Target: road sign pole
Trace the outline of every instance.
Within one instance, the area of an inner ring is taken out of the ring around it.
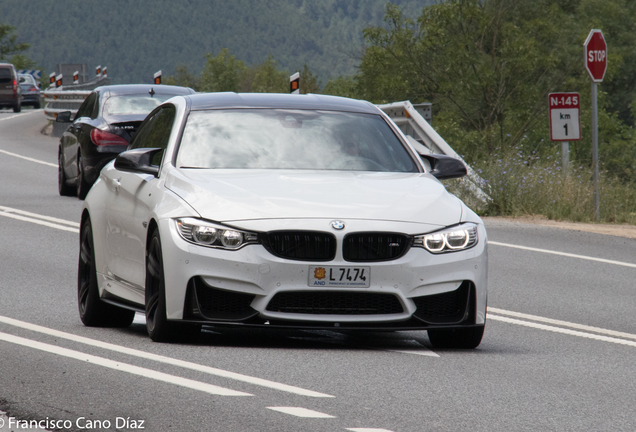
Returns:
[[[592,29],[589,34],[584,44],[584,60],[585,66],[592,80],[591,89],[592,115],[592,153],[594,193],[594,208],[596,220],[600,220],[600,197],[599,174],[598,133],[598,112],[597,89],[598,83],[603,81],[604,76],[607,69],[607,44],[604,38],[602,31],[598,29]]]
[[[599,175],[598,139],[598,113],[597,90],[598,83],[592,81],[591,86],[592,112],[592,157],[593,169],[594,197],[594,208],[596,221],[600,219],[600,198]]]
[[[562,144],[562,160],[563,174],[567,174],[569,170],[569,142],[567,141],[563,141]]]

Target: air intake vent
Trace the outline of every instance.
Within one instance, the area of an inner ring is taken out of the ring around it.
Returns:
[[[362,315],[395,314],[403,312],[402,305],[396,296],[391,294],[347,292],[315,292],[283,292],[276,294],[267,307],[267,311],[290,313],[325,315],[331,314],[336,315]]]
[[[199,276],[192,279],[196,295],[196,307],[198,314],[208,319],[231,320],[240,320],[255,315],[257,312],[253,309],[250,306],[256,295],[224,290],[213,287],[204,282]]]
[[[356,233],[348,235],[344,238],[343,249],[343,256],[345,260],[352,262],[362,262],[385,261],[393,260],[399,258],[405,254],[411,245],[411,238],[403,234],[370,232],[368,233]]]
[[[266,234],[264,244],[268,251],[274,255],[279,257],[293,260],[316,261],[329,261],[335,259],[336,249],[336,239],[332,234],[320,232],[306,231],[277,231]]]
[[[465,280],[457,290],[450,292],[426,296],[417,297],[412,299],[417,307],[414,316],[428,323],[435,324],[447,324],[458,323],[464,320],[468,315],[472,283]]]

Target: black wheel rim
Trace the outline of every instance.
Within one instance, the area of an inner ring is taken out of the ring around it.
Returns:
[[[162,258],[160,244],[158,237],[154,236],[151,241],[147,258],[146,285],[147,296],[146,305],[146,322],[149,330],[153,331],[156,325],[161,292],[161,288],[164,282],[163,277]]]
[[[80,245],[80,253],[78,277],[78,300],[80,313],[83,317],[85,313],[87,305],[91,283],[92,274],[94,270],[92,236],[92,232],[90,224],[86,223],[83,228]]]

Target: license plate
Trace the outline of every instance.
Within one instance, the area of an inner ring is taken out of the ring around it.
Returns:
[[[366,288],[370,286],[370,267],[349,267],[327,266],[309,266],[309,280],[308,285],[312,287],[333,287]]]

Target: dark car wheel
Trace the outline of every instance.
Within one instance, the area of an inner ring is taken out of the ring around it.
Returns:
[[[434,348],[475,349],[481,342],[484,332],[485,326],[478,326],[478,327],[451,329],[432,329],[427,331],[429,339]]]
[[[77,166],[78,171],[77,186],[77,195],[80,200],[84,200],[87,194],[91,187],[91,185],[87,183],[85,177],[82,157],[80,152],[78,155]]]
[[[18,103],[17,104],[13,106],[13,110],[16,114],[17,113],[21,112],[21,105],[22,104]]]
[[[64,171],[64,163],[62,155],[60,151],[58,158],[58,189],[59,195],[64,196],[74,196],[76,192],[72,187],[68,185],[66,175]]]
[[[98,291],[94,249],[92,230],[90,219],[86,219],[82,225],[80,233],[80,249],[78,271],[78,305],[80,318],[84,325],[94,327],[128,327],[132,322],[134,318],[135,312],[131,310],[121,308],[108,304],[100,300]]]
[[[162,252],[160,236],[157,229],[152,233],[147,252],[146,267],[145,299],[146,315],[146,323],[147,331],[151,339],[156,342],[162,342],[171,341],[177,339],[191,339],[197,336],[200,332],[201,326],[194,324],[178,323],[167,321],[166,304],[165,283]]]
[[[33,108],[36,109],[40,109],[41,107],[41,106],[40,102],[36,102],[35,104],[34,102]]]

